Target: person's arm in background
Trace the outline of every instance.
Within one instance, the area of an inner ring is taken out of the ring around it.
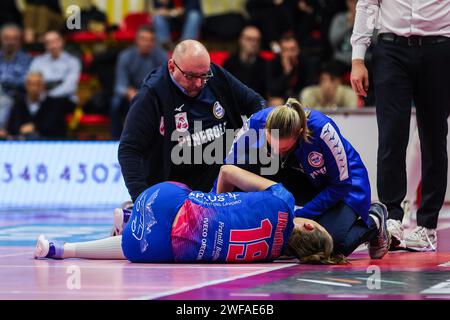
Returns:
[[[40,57],[35,57],[31,62],[27,73],[34,72],[41,72],[41,67],[40,69],[41,61]]]
[[[130,86],[130,80],[128,75],[127,70],[128,51],[124,51],[119,54],[119,56],[116,67],[116,76],[114,94],[117,96],[123,97],[127,96],[128,90]]]
[[[21,67],[20,74],[18,78],[14,80],[14,84],[16,88],[24,88],[25,86],[25,80],[31,65],[33,58],[27,54],[25,54],[23,58],[22,64]]]
[[[54,88],[49,91],[51,95],[56,97],[69,96],[76,95],[80,76],[81,72],[81,63],[76,57],[72,57],[66,62],[68,65],[67,73],[65,74],[61,84]]]
[[[244,192],[262,191],[277,183],[267,179],[245,170],[232,165],[223,165],[220,170],[217,185],[217,193],[232,192],[236,187]]]
[[[356,7],[356,14],[352,37],[351,36],[352,52],[352,64],[351,79],[350,79],[352,88],[358,96],[366,97],[369,86],[368,70],[367,69],[364,62],[364,58],[368,47],[370,46],[371,38],[378,20],[378,16],[380,5],[380,0],[358,0]]]
[[[313,199],[302,208],[296,210],[294,214],[298,217],[309,218],[313,218],[322,214],[340,201],[342,201],[351,189],[352,185],[351,178],[351,172],[349,172],[348,161],[345,149],[342,143],[342,138],[338,131],[330,121],[324,126],[322,130],[320,143],[322,148],[329,185],[323,190]]]
[[[349,27],[347,23],[346,15],[342,14],[339,14],[334,17],[330,26],[329,35],[329,40],[332,46],[333,50],[333,51],[337,51],[339,45],[344,39]]]
[[[148,187],[145,175],[146,169],[144,166],[144,159],[147,154],[158,131],[160,118],[156,112],[157,108],[156,102],[152,96],[149,88],[143,88],[138,93],[133,100],[129,111],[127,115],[125,125],[120,140],[118,151],[118,157],[125,183],[133,203],[139,195]]]

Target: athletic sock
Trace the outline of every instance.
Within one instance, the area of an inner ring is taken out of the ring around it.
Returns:
[[[114,237],[111,237],[99,240],[85,242],[71,243],[65,243],[64,248],[63,258],[75,258],[94,259],[117,260],[122,260],[126,259],[123,254],[121,243],[122,241],[122,236],[118,236]]]
[[[49,241],[49,251],[46,256],[46,258],[61,259],[62,259],[64,252],[64,243],[60,241]]]

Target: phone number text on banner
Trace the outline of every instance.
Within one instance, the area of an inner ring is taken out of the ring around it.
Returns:
[[[0,142],[0,208],[25,207],[59,207],[90,208],[106,206],[116,206],[129,198],[117,158],[118,142],[14,142]]]

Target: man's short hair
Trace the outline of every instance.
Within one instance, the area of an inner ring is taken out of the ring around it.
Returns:
[[[299,43],[297,39],[293,33],[291,32],[286,32],[288,33],[283,34],[280,39],[279,42],[293,41],[297,42],[298,45]]]
[[[44,33],[44,37],[49,34],[52,33],[56,33],[60,38],[64,39],[63,35],[60,31],[56,30],[52,30],[54,29],[50,30],[49,30]]]
[[[143,32],[147,32],[150,33],[155,34],[155,30],[153,26],[151,25],[143,25],[139,27],[136,33],[136,35],[138,35]]]
[[[3,31],[7,29],[14,29],[21,33],[23,32],[23,30],[19,25],[12,23],[8,23],[3,25],[0,27],[0,35],[3,35]]]
[[[39,71],[31,71],[27,73],[26,78],[27,80],[30,77],[34,76],[38,76],[39,77],[43,80],[44,78],[43,74]]]
[[[333,61],[329,61],[321,65],[320,71],[320,75],[324,74],[328,74],[333,79],[341,78],[342,74],[343,76],[343,71],[341,66],[335,61],[331,60]]]
[[[258,26],[254,25],[256,24],[249,24],[251,23],[247,24],[241,29],[240,35],[242,35],[244,31],[245,30],[251,28],[258,30],[259,33],[261,33],[261,31]]]

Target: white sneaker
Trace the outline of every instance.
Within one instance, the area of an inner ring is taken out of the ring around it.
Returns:
[[[400,220],[388,219],[387,222],[387,229],[389,233],[391,236],[391,242],[390,249],[397,248],[395,247],[401,246],[400,245],[404,239],[404,229],[401,221]]]
[[[114,209],[114,224],[112,229],[110,233],[110,236],[114,237],[115,236],[122,235],[123,230],[124,226],[123,219],[124,221],[124,216],[123,209],[121,208],[118,208]]]
[[[421,252],[436,251],[437,243],[437,233],[435,229],[428,229],[424,227],[417,226],[414,230],[405,237],[405,246],[410,249]]]
[[[34,252],[33,256],[35,259],[44,258],[48,255],[50,246],[49,242],[45,237],[44,235],[40,235],[38,238]]]

